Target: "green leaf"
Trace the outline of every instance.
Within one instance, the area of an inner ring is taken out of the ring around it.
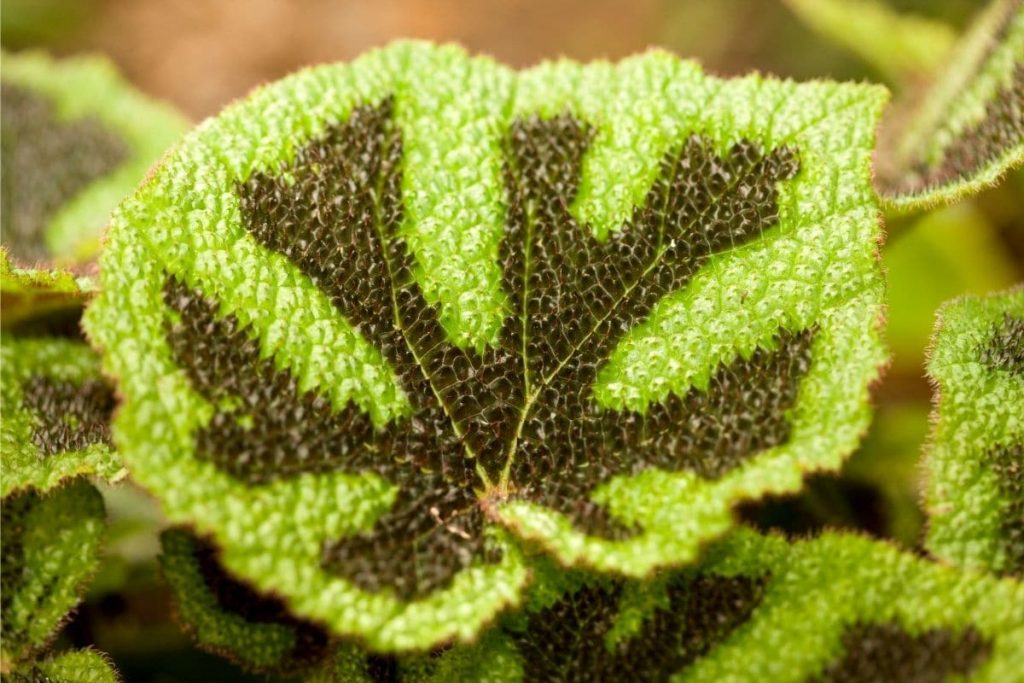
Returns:
[[[0,247],[0,309],[4,310],[0,324],[5,331],[14,329],[47,326],[57,321],[78,320],[92,286],[91,280],[86,277],[77,277],[68,270],[56,268],[39,270],[21,267],[12,263],[5,247]]]
[[[902,86],[933,71],[948,55],[956,40],[956,34],[951,27],[943,23],[921,16],[896,12],[883,0],[785,0],[785,4],[809,27],[858,56],[871,65],[892,84]]]
[[[98,651],[88,649],[66,652],[54,657],[17,668],[10,675],[11,683],[120,683],[120,678],[106,656]]]
[[[852,535],[830,532],[812,540],[793,542],[742,530],[712,549],[700,568],[663,575],[651,583],[613,581],[548,572],[539,579],[538,591],[524,614],[506,621],[504,642],[496,637],[472,658],[491,665],[467,678],[456,673],[448,680],[555,681],[566,682],[603,680],[712,682],[895,681],[1018,681],[1024,649],[1024,587],[1019,582],[963,572],[933,563],[883,543]],[[510,646],[515,654],[511,660],[503,654]],[[460,651],[459,660],[472,659]]]
[[[218,561],[216,548],[182,529],[171,529],[162,532],[160,564],[165,578],[173,593],[179,618],[201,647],[215,653],[224,655],[250,671],[293,673],[310,667],[327,655],[327,637],[321,629],[291,617],[280,600],[258,594],[247,585],[228,575]]]
[[[107,60],[99,57],[78,57],[57,61],[41,53],[2,54],[2,171],[3,183],[2,242],[14,260],[26,266],[53,261],[60,265],[86,261],[98,251],[100,233],[115,205],[142,180],[147,169],[186,129],[185,119],[165,105],[150,100],[126,83]]]
[[[957,201],[996,183],[1007,171],[1024,163],[1024,4],[1019,0],[996,0],[980,16],[949,57],[947,65],[933,73],[931,87],[922,95],[907,98],[903,106],[892,112],[877,155],[878,188],[888,208],[898,211],[909,211]]]
[[[307,683],[377,683],[381,681],[400,681],[404,683],[447,683],[451,681],[472,681],[482,683],[516,683],[521,679],[517,652],[511,641],[498,629],[492,629],[482,634],[479,640],[471,645],[444,647],[429,653],[397,656],[371,654],[351,643],[343,643],[335,648],[330,658],[321,668],[305,679]]]
[[[0,346],[0,408],[3,416],[0,422],[0,445],[3,455],[3,473],[0,492],[5,497],[17,490],[31,487],[46,492],[67,478],[90,473],[112,481],[125,474],[110,440],[110,420],[115,401],[113,389],[101,376],[99,358],[85,343],[71,339],[41,336],[37,337],[4,337]]]
[[[1024,355],[1024,288],[1018,287],[1005,293],[984,297],[965,297],[947,304],[940,310],[928,372],[936,386],[935,425],[924,464],[928,479],[926,501],[929,517],[927,548],[938,557],[961,566],[1020,576],[1024,573]]]
[[[29,489],[5,496],[2,500],[2,529],[0,556],[2,563],[2,582],[0,600],[2,623],[2,659],[5,664],[26,659],[47,645],[56,631],[79,601],[85,581],[95,572],[99,562],[98,551],[104,528],[104,506],[101,494],[85,480],[77,479],[44,493]]]
[[[196,130],[115,215],[103,264],[102,291],[85,322],[125,397],[114,432],[137,481],[161,498],[169,518],[215,538],[229,571],[285,599],[295,613],[384,650],[423,649],[451,639],[469,640],[500,611],[518,602],[529,573],[499,524],[553,552],[560,561],[638,576],[695,558],[701,544],[730,529],[734,503],[799,487],[805,471],[837,468],[868,424],[867,390],[885,356],[878,337],[882,288],[877,258],[878,213],[869,179],[875,121],[886,97],[882,88],[825,83],[795,84],[755,76],[729,81],[706,77],[696,65],[656,51],[614,64],[550,63],[519,73],[454,48],[404,42],[369,54],[352,64],[319,67],[266,87]]]

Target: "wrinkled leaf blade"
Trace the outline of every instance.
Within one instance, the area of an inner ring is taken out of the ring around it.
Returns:
[[[700,154],[724,156],[743,138],[774,154],[792,144],[799,149],[800,174],[763,190],[778,193],[778,225],[746,247],[713,255],[682,291],[667,296],[615,348],[593,386],[594,399],[611,413],[655,405],[672,392],[703,391],[716,367],[768,354],[777,333],[816,329],[811,369],[794,410],[797,440],[710,484],[691,474],[649,472],[608,482],[605,497],[614,516],[649,525],[648,532],[620,547],[586,538],[582,553],[563,513],[541,509],[555,524],[528,526],[514,492],[526,482],[492,470],[481,492],[481,509],[542,543],[563,560],[634,574],[694,559],[697,548],[730,527],[730,507],[741,499],[798,488],[804,471],[837,468],[868,423],[867,388],[885,357],[879,340],[881,281],[877,263],[878,213],[868,176],[874,124],[886,94],[877,87],[782,83],[755,77],[726,82],[704,76],[696,66],[656,52],[615,64],[549,63],[520,74],[454,49],[399,43],[347,65],[315,68],[265,88],[196,130],[115,215],[104,260],[103,293],[87,314],[87,326],[125,397],[114,431],[137,480],[160,497],[171,520],[216,537],[228,570],[286,598],[293,611],[384,650],[422,649],[448,639],[469,640],[502,609],[517,602],[529,575],[518,550],[496,526],[484,532],[502,559],[468,564],[440,588],[404,599],[391,590],[366,590],[322,568],[325,543],[368,535],[402,490],[367,472],[332,471],[277,477],[271,468],[251,486],[208,460],[196,459],[196,439],[220,410],[230,413],[238,403],[205,401],[194,386],[202,362],[185,369],[190,351],[213,343],[211,334],[171,348],[167,330],[189,330],[182,313],[201,309],[267,361],[261,369],[329,401],[336,415],[353,409],[378,428],[407,425],[412,400],[372,338],[373,316],[357,330],[301,267],[306,250],[263,246],[241,216],[265,198],[301,191],[318,165],[295,166],[322,152],[318,139],[341,140],[352,120],[374,122],[387,110],[402,138],[403,241],[415,258],[411,273],[455,353],[486,354],[503,330],[512,295],[502,286],[498,254],[503,232],[503,159],[514,122],[553,127],[564,111],[598,126],[582,163],[580,190],[568,211],[603,239],[632,214],[658,177],[660,160],[689,134],[703,134]],[[631,501],[668,492],[676,521]],[[246,439],[246,419],[232,433]],[[374,143],[376,131],[352,139]],[[291,239],[285,231],[261,239]],[[436,514],[424,503],[415,514]]]
[[[934,426],[924,461],[927,483],[925,502],[929,517],[926,547],[936,556],[959,566],[1019,576],[1024,569],[1024,530],[1021,462],[1024,457],[1024,370],[1021,359],[1024,346],[1024,289],[1019,287],[1001,294],[984,297],[964,297],[945,304],[939,313],[928,369],[936,391]]]

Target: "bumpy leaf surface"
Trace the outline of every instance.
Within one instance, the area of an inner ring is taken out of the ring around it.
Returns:
[[[201,647],[225,656],[250,670],[294,674],[315,664],[327,656],[327,636],[319,627],[291,618],[281,600],[257,594],[252,588],[228,575],[218,562],[216,549],[209,543],[181,529],[170,529],[162,534],[160,564],[165,578],[173,593],[179,618]]]
[[[935,71],[929,91],[908,100],[905,105],[892,114],[878,154],[878,186],[885,202],[895,210],[911,210],[954,201],[993,184],[1009,170],[1024,164],[1024,2],[1020,0],[995,0],[953,51],[945,66]]]
[[[194,132],[114,218],[104,262],[103,292],[86,321],[126,396],[114,430],[139,481],[162,498],[169,517],[215,537],[228,570],[286,599],[296,613],[383,649],[422,648],[453,638],[470,638],[504,606],[516,602],[529,574],[501,526],[543,545],[562,562],[634,575],[693,559],[701,543],[728,530],[738,500],[798,488],[804,471],[837,468],[867,424],[867,388],[884,356],[878,339],[881,287],[876,255],[879,232],[869,173],[874,124],[886,93],[877,87],[706,77],[696,65],[655,52],[614,64],[552,63],[519,73],[452,48],[400,43],[352,63],[308,70],[258,92]]]
[[[104,528],[104,505],[100,493],[83,479],[78,479],[44,493],[29,488],[6,496],[2,499],[2,533],[0,537],[0,562],[2,569],[0,580],[0,618],[2,625],[2,657],[5,664],[25,659],[46,645],[71,610],[77,605],[84,582],[95,570],[99,562],[98,551]]]
[[[121,78],[108,61],[93,56],[57,61],[38,53],[3,54],[2,103],[2,211],[0,219],[2,243],[16,262],[28,266],[44,262],[78,262],[96,253],[99,235],[115,205],[142,180],[146,170],[185,130],[185,121],[168,107],[145,98]]]
[[[458,660],[468,668],[449,670],[452,680],[482,680],[515,682],[638,681],[800,683],[889,681],[905,683],[941,683],[945,681],[1019,681],[1024,653],[1024,589],[1019,582],[963,572],[901,552],[890,545],[847,534],[827,533],[812,540],[794,542],[741,530],[714,548],[698,569],[671,573],[650,583],[608,581],[548,573],[539,580],[525,614],[509,619],[502,638],[495,636],[477,646],[443,654],[439,661]]]
[[[68,652],[37,662],[19,667],[3,678],[14,683],[119,683],[120,679],[115,670],[104,655],[94,650],[81,650]]]
[[[45,492],[67,478],[83,474],[94,474],[111,480],[124,472],[111,442],[110,421],[115,402],[113,388],[100,376],[100,360],[82,340],[49,336],[27,337],[4,336],[0,345],[0,407],[2,414],[0,425],[0,442],[3,470],[0,479],[0,492],[5,497],[14,491],[30,487]]]
[[[1006,293],[987,297],[968,297],[946,304],[940,312],[928,371],[936,386],[935,426],[925,461],[928,480],[926,504],[929,515],[927,547],[935,555],[958,565],[1024,576],[1024,289],[1018,288]]]
[[[120,683],[120,678],[108,659],[101,653],[91,649],[65,652],[13,670],[4,680],[13,683]]]

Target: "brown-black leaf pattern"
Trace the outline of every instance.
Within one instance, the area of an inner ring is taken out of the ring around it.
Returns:
[[[453,345],[413,276],[415,263],[403,237],[402,135],[392,118],[392,101],[360,107],[297,151],[293,160],[276,173],[255,172],[237,187],[244,227],[256,242],[288,259],[329,297],[341,315],[383,354],[410,402],[409,414],[377,427],[352,404],[337,410],[317,391],[302,392],[289,372],[260,357],[258,343],[233,315],[220,315],[217,303],[169,276],[164,297],[177,316],[167,324],[172,350],[198,391],[217,407],[212,421],[197,434],[196,453],[236,478],[255,486],[306,472],[373,471],[397,487],[396,501],[368,532],[323,543],[323,567],[369,591],[392,590],[408,600],[444,587],[469,564],[496,559],[484,538],[485,508],[506,497],[524,497],[564,511],[589,532],[618,538],[634,533],[586,498],[593,488],[619,473],[631,474],[653,467],[717,478],[760,451],[786,442],[800,379],[809,367],[814,330],[780,331],[772,345],[715,370],[707,390],[694,389],[641,412],[605,410],[591,396],[597,373],[623,335],[646,318],[659,299],[684,287],[712,256],[754,241],[778,222],[777,187],[800,170],[796,150],[784,146],[766,153],[753,143],[741,140],[722,155],[699,133],[687,136],[663,158],[659,177],[627,223],[604,240],[595,239],[591,226],[578,224],[570,209],[580,182],[583,158],[595,130],[571,115],[521,118],[505,138],[506,223],[499,256],[510,307],[497,344],[480,353]]]
[[[630,681],[660,683],[694,662],[728,637],[733,630],[746,621],[761,602],[767,577],[725,577],[709,575],[692,578],[677,574],[666,586],[666,603],[645,617],[637,632],[612,644],[608,641],[620,612],[622,584],[586,586],[561,598],[550,606],[531,615],[524,630],[513,634],[523,671],[523,683],[569,683],[589,681]]]

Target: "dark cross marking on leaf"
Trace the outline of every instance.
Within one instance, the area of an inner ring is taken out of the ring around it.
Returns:
[[[284,603],[277,598],[258,593],[226,572],[219,561],[216,546],[203,539],[190,536],[194,557],[203,580],[214,596],[221,610],[241,616],[246,622],[260,624],[275,624],[287,627],[294,632],[295,643],[288,657],[277,665],[282,671],[290,667],[310,664],[322,658],[327,650],[328,639],[326,633],[314,624],[300,620],[291,615]]]
[[[424,432],[406,433],[408,421],[376,431],[368,416],[351,403],[341,410],[333,410],[328,399],[314,392],[302,392],[292,374],[276,369],[272,360],[261,357],[258,342],[250,337],[234,315],[218,316],[218,304],[174,278],[168,278],[164,291],[165,302],[179,317],[179,322],[168,322],[167,338],[177,360],[185,369],[195,390],[216,406],[232,400],[237,404],[218,410],[210,423],[196,434],[195,456],[247,482],[262,483],[306,472],[371,471],[400,487],[391,513],[375,526],[377,533],[347,539],[354,555],[348,559],[349,578],[368,591],[391,587],[406,598],[438,587],[484,552],[483,520],[472,489],[449,481],[441,473],[424,470],[422,463],[404,461],[410,452],[403,445],[432,436]]]
[[[606,641],[618,615],[622,585],[587,586],[531,616],[524,632],[513,634],[524,670],[524,683],[571,683],[575,681],[617,681],[662,682],[702,657],[748,619],[763,597],[767,577],[721,577],[708,575],[691,579],[676,577],[668,585],[666,606],[658,608],[643,621],[638,633],[611,645]]]
[[[809,678],[807,683],[862,683],[868,681],[875,683],[943,683],[955,675],[966,677],[989,658],[993,644],[972,626],[958,633],[946,628],[937,628],[926,630],[917,635],[910,635],[899,623],[887,622],[880,624],[855,624],[849,627],[843,637],[844,655],[818,675]]]
[[[761,450],[786,442],[799,380],[808,368],[813,330],[780,333],[771,347],[717,369],[706,392],[692,390],[641,413],[602,410],[591,397],[597,371],[626,332],[643,320],[663,296],[684,287],[712,255],[750,242],[777,223],[776,185],[799,171],[795,151],[784,147],[766,154],[744,140],[720,158],[707,139],[693,134],[663,158],[660,176],[627,225],[600,242],[589,226],[577,224],[570,212],[592,130],[567,115],[548,120],[533,117],[515,122],[506,139],[505,181],[510,208],[499,254],[511,305],[498,344],[480,354],[453,346],[413,276],[415,264],[402,235],[401,132],[392,122],[390,99],[375,107],[364,106],[302,148],[277,176],[258,171],[237,187],[243,224],[254,240],[293,262],[388,361],[411,405],[410,414],[378,429],[352,403],[336,411],[321,394],[300,391],[294,377],[260,356],[259,346],[233,315],[220,316],[217,303],[170,277],[164,298],[179,320],[168,323],[169,344],[197,390],[218,408],[213,420],[197,434],[196,454],[244,482],[259,484],[305,472],[373,471],[398,487],[397,500],[369,532],[323,544],[323,566],[368,590],[394,589],[402,598],[418,597],[447,584],[456,573],[488,552],[482,533],[486,522],[477,496],[521,496],[563,510],[589,532],[619,537],[631,534],[585,497],[610,476],[656,467],[717,478]]]
[[[65,452],[83,449],[94,444],[105,444],[112,447],[109,425],[116,401],[112,388],[102,380],[90,379],[78,383],[41,376],[32,376],[22,383],[22,396],[25,407],[33,414],[32,439],[43,456],[50,456]]]
[[[54,106],[46,97],[21,87],[5,83],[0,94],[2,139],[0,154],[2,185],[2,208],[0,212],[0,230],[2,242],[16,259],[29,263],[50,260],[44,235],[44,229],[60,208],[92,182],[118,168],[129,156],[129,149],[121,137],[92,116],[65,122],[59,118]]]

